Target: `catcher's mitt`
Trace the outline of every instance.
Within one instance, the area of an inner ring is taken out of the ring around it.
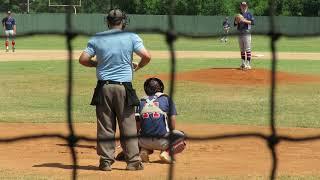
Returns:
[[[239,24],[244,18],[241,14],[237,14],[236,16],[235,14],[235,20],[236,24]]]

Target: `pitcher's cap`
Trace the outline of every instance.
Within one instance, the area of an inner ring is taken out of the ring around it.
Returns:
[[[244,1],[243,3],[242,1],[240,5],[243,6],[247,6],[247,3]]]

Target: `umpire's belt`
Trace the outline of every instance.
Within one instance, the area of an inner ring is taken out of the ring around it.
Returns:
[[[134,89],[133,90],[132,83],[130,82],[120,82],[109,80],[98,80],[97,83],[90,105],[102,105],[103,103],[104,96],[103,93],[103,86],[105,85],[112,84],[123,85],[125,88],[126,94],[126,98],[125,100],[127,105],[130,106],[138,106],[139,104],[139,100]]]
[[[106,85],[111,84],[125,85],[126,84],[132,86],[132,83],[130,82],[120,82],[109,80],[98,80],[98,84],[101,84],[103,87],[104,84],[108,84]]]

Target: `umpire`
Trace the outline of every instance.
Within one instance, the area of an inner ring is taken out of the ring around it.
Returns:
[[[81,55],[79,59],[79,63],[87,67],[96,67],[96,74],[98,81],[94,93],[91,104],[96,106],[97,126],[97,153],[100,157],[99,169],[103,171],[112,171],[111,165],[115,162],[114,154],[115,152],[115,141],[102,142],[101,139],[114,139],[116,130],[116,119],[119,125],[121,146],[124,151],[127,164],[126,170],[143,170],[143,166],[139,155],[138,138],[124,139],[125,136],[137,136],[134,106],[139,105],[139,100],[132,86],[133,72],[145,66],[150,62],[151,56],[144,46],[141,38],[136,34],[123,31],[127,23],[127,15],[119,9],[113,9],[107,14],[106,21],[110,30],[98,33],[93,37],[89,41],[86,48]],[[138,65],[132,64],[133,51],[142,58]],[[92,59],[96,55],[96,61]]]

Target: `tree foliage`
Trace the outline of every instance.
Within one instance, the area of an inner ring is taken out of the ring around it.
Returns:
[[[151,14],[164,15],[169,13],[171,0],[82,0],[82,7],[77,7],[77,11],[81,13],[105,13],[113,7],[118,7],[130,14]],[[176,3],[174,12],[178,15],[232,15],[239,12],[239,3],[244,0],[175,0]],[[276,5],[275,10],[275,15],[296,16],[320,16],[320,0],[274,0]],[[30,0],[30,13],[41,13],[45,12],[54,13],[62,13],[69,10],[63,7],[48,7],[49,0]],[[27,0],[0,0],[0,12],[4,12],[10,9],[12,11],[16,13],[27,13]],[[269,5],[270,0],[247,0],[250,11],[257,15],[262,15],[267,16],[270,14]],[[58,4],[66,4],[64,3],[78,4],[80,0],[50,0],[53,3]],[[72,7],[68,8],[72,11]]]

